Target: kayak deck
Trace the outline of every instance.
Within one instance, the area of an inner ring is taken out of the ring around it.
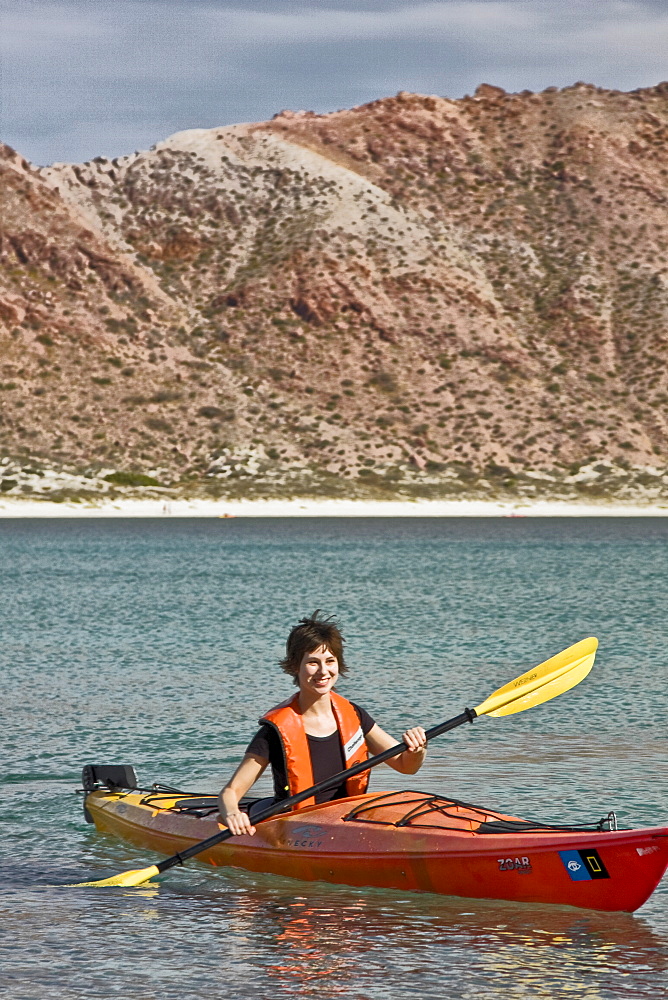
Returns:
[[[405,791],[362,795],[330,802],[271,817],[259,824],[255,835],[234,837],[205,851],[197,858],[214,866],[230,866],[307,880],[432,892],[458,896],[560,904],[596,909],[633,911],[643,904],[659,883],[668,864],[668,826],[633,830],[605,829],[613,824],[611,816],[590,827],[556,827],[521,819],[424,792]],[[85,806],[99,830],[111,833],[144,848],[171,856],[221,830],[214,797],[171,791],[111,791],[99,789],[86,795]]]

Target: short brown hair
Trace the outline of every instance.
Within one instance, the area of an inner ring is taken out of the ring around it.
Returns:
[[[321,646],[325,646],[337,658],[340,675],[347,672],[343,651],[344,639],[339,629],[338,623],[333,616],[325,617],[318,608],[310,617],[303,618],[290,631],[286,644],[286,655],[279,663],[282,669],[294,679],[295,684],[299,684],[298,674],[303,657]]]

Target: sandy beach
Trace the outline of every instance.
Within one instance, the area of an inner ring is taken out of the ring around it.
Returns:
[[[161,518],[168,517],[201,517],[222,518],[245,517],[611,517],[668,516],[668,506],[605,504],[584,504],[554,501],[521,502],[472,500],[430,501],[390,501],[290,499],[234,501],[216,500],[112,499],[97,502],[58,502],[3,498],[0,502],[0,518],[117,517]]]

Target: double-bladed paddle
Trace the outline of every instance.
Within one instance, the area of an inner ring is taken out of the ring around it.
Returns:
[[[496,717],[514,714],[526,710],[560,695],[576,685],[587,676],[593,665],[598,642],[596,638],[587,638],[573,645],[497,690],[475,709],[467,709],[461,714],[428,730],[425,735],[428,741],[465,723],[472,723],[476,717],[483,715]],[[269,805],[257,813],[252,822],[257,823],[288,810],[314,795],[335,788],[345,779],[377,766],[409,748],[402,742],[372,757],[330,777],[288,798]],[[76,884],[80,886],[116,886],[129,887],[141,885],[150,879],[232,837],[232,833],[226,829],[156,864],[140,870],[131,870],[106,879]]]

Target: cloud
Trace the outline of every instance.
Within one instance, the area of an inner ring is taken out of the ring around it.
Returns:
[[[141,149],[179,129],[265,119],[285,106],[325,111],[360,103],[404,88],[459,97],[484,80],[514,90],[562,86],[580,79],[623,90],[658,82],[665,74],[665,53],[668,49],[668,11],[663,0],[509,0],[191,0],[19,0],[0,0],[3,28],[3,136],[38,163],[56,158],[80,159],[129,151],[128,142]]]
[[[503,30],[516,30],[526,27],[533,18],[527,7],[509,0],[501,2],[470,1],[454,3],[414,3],[398,6],[379,4],[375,10],[353,10],[346,8],[305,6],[286,12],[210,8],[211,19],[232,35],[239,44],[253,44],[263,41],[273,44],[333,43],[395,40],[410,37],[424,38],[435,32],[439,34],[455,31],[481,30],[487,33]]]
[[[49,2],[45,0],[25,0],[21,13],[7,13],[3,22],[6,54],[57,51],[68,46],[78,49],[141,47],[150,64],[152,45],[161,48],[168,39],[183,44],[196,37],[205,58],[214,46],[245,47],[312,44],[318,45],[433,37],[433,33],[444,37],[451,31],[481,30],[488,33],[500,30],[521,30],[534,20],[526,5],[515,0],[461,0],[457,2],[413,2],[409,0],[379,1],[372,6],[346,3],[280,3],[254,3],[226,3],[213,0],[106,0]]]

